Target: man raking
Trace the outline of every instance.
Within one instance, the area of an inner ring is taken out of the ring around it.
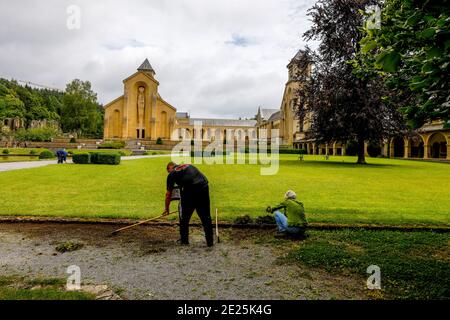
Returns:
[[[167,177],[167,189],[165,201],[165,211],[168,215],[170,211],[170,204],[172,197],[172,193],[176,184],[180,188],[181,194],[180,223],[180,237],[179,243],[185,245],[189,245],[189,221],[195,209],[200,219],[204,229],[207,246],[213,246],[213,230],[210,212],[210,202],[208,181],[205,175],[200,172],[197,168],[190,164],[186,164],[178,165],[170,161],[167,165],[167,172],[169,173]]]

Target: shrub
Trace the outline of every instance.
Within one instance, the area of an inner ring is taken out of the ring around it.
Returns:
[[[72,143],[76,143],[76,139],[74,137],[70,138],[70,141],[68,142]]]
[[[125,142],[123,141],[114,141],[112,142],[107,142],[103,143],[98,146],[99,149],[121,149],[125,147]]]
[[[3,149],[2,153],[4,154],[8,154],[11,152],[7,149]]]
[[[358,145],[356,141],[352,140],[350,141],[348,141],[346,145],[346,155],[353,156],[357,155],[358,147]]]
[[[31,150],[30,150],[29,154],[32,155],[38,154],[37,153],[37,151],[33,149]]]
[[[298,149],[284,148],[280,148],[279,150],[279,154],[306,154],[304,153],[303,152],[304,149]]]
[[[117,153],[121,156],[126,156],[126,153],[122,151],[120,151]],[[144,151],[144,155],[149,153],[145,152]]]
[[[98,154],[100,153],[96,152],[89,152],[90,156],[90,163],[94,164],[98,164]]]
[[[163,145],[163,141],[159,136],[156,141],[156,144],[159,145]]]
[[[41,152],[39,156],[39,159],[50,159],[55,157],[54,153],[48,150],[45,150]]]
[[[303,149],[284,148],[280,148],[279,150],[279,154],[307,154],[307,150]],[[250,151],[250,150],[247,146],[245,149],[245,153],[249,153]],[[252,152],[258,152],[258,149],[251,148]],[[271,151],[270,147],[268,147],[267,152],[269,155],[271,152]]]
[[[103,164],[116,165],[120,164],[121,158],[122,157],[118,154],[114,153],[98,153],[97,156],[97,163],[99,164]]]
[[[44,142],[52,141],[50,140],[58,135],[58,130],[54,128],[49,127],[45,127],[43,128],[38,128],[24,129],[24,128],[17,130],[17,131],[14,136],[17,141],[22,141]]]
[[[82,153],[78,154],[74,154],[72,158],[73,162],[77,164],[88,164],[90,163],[90,159],[91,155],[88,153]]]

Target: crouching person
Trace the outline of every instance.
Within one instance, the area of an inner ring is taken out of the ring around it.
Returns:
[[[274,214],[275,221],[278,227],[278,232],[277,237],[288,236],[299,238],[306,238],[305,230],[306,232],[307,223],[303,203],[297,200],[295,192],[290,190],[285,193],[285,200],[277,206],[273,207],[268,207],[267,211]],[[284,210],[283,214],[280,210]]]

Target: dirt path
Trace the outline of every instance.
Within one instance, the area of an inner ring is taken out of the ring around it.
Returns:
[[[340,299],[366,299],[363,279],[328,274],[322,271],[294,265],[279,264],[277,259],[291,249],[259,240],[263,237],[271,237],[267,230],[224,230],[221,236],[222,242],[211,249],[206,248],[201,230],[196,228],[191,228],[191,246],[176,246],[175,241],[178,237],[178,230],[174,227],[143,226],[112,237],[105,236],[116,227],[111,225],[0,223],[0,275],[18,275],[67,278],[66,268],[72,264],[81,267],[82,283],[105,284],[111,286],[124,299]],[[55,250],[57,245],[67,241],[84,244],[81,249],[70,252],[60,253]],[[296,243],[289,246],[302,245]]]

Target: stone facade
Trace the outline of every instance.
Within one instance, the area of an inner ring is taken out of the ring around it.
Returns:
[[[287,66],[288,76],[280,106],[281,107],[272,109],[259,108],[254,120],[215,119],[211,118],[191,118],[186,112],[179,112],[159,95],[158,90],[159,83],[155,78],[155,73],[147,59],[142,64],[134,74],[124,80],[124,94],[111,102],[105,105],[104,139],[108,140],[115,139],[130,141],[139,140],[145,145],[160,138],[168,141],[169,146],[180,140],[200,140],[204,142],[218,140],[249,140],[259,138],[259,129],[265,129],[269,140],[273,129],[279,129],[280,144],[285,147],[301,148],[306,150],[308,154],[323,155],[345,155],[346,145],[342,142],[336,141],[325,144],[319,144],[311,136],[311,115],[307,114],[303,121],[299,121],[295,114],[296,96],[296,90],[302,85],[296,78],[297,68],[296,60],[303,59],[303,51],[299,50]],[[443,122],[437,121],[424,126],[415,132],[399,137],[380,142],[380,155],[388,157],[415,158],[427,159],[431,158],[450,159],[450,130],[444,129]],[[308,77],[312,71],[312,66],[305,69]],[[201,124],[201,128],[195,126]]]
[[[111,102],[105,105],[104,135],[104,139],[117,139],[121,140],[144,139],[156,140],[157,138],[170,139],[171,133],[174,130],[176,109],[167,102],[159,95],[158,90],[159,83],[155,78],[155,73],[148,61],[149,60],[145,60],[136,73],[123,80],[124,86],[124,94]]]
[[[280,108],[274,109],[267,109],[259,108],[256,116],[257,124],[257,128],[265,129],[269,132],[273,129],[278,129],[280,135],[282,146],[305,149],[308,154],[321,155],[345,155],[346,144],[342,142],[336,141],[325,144],[320,144],[310,137],[311,121],[311,114],[307,114],[304,120],[300,122],[295,115],[294,107],[296,103],[295,90],[302,84],[295,80],[295,75],[298,71],[296,68],[295,60],[302,59],[303,52],[301,49],[294,57],[287,66],[288,72],[288,80],[286,84]],[[450,160],[450,130],[444,128],[444,121],[434,121],[413,132],[410,132],[402,136],[396,137],[380,142],[380,155],[387,157],[426,159],[445,159]],[[306,70],[310,74],[312,70],[312,65]],[[368,146],[366,142],[366,155]]]

